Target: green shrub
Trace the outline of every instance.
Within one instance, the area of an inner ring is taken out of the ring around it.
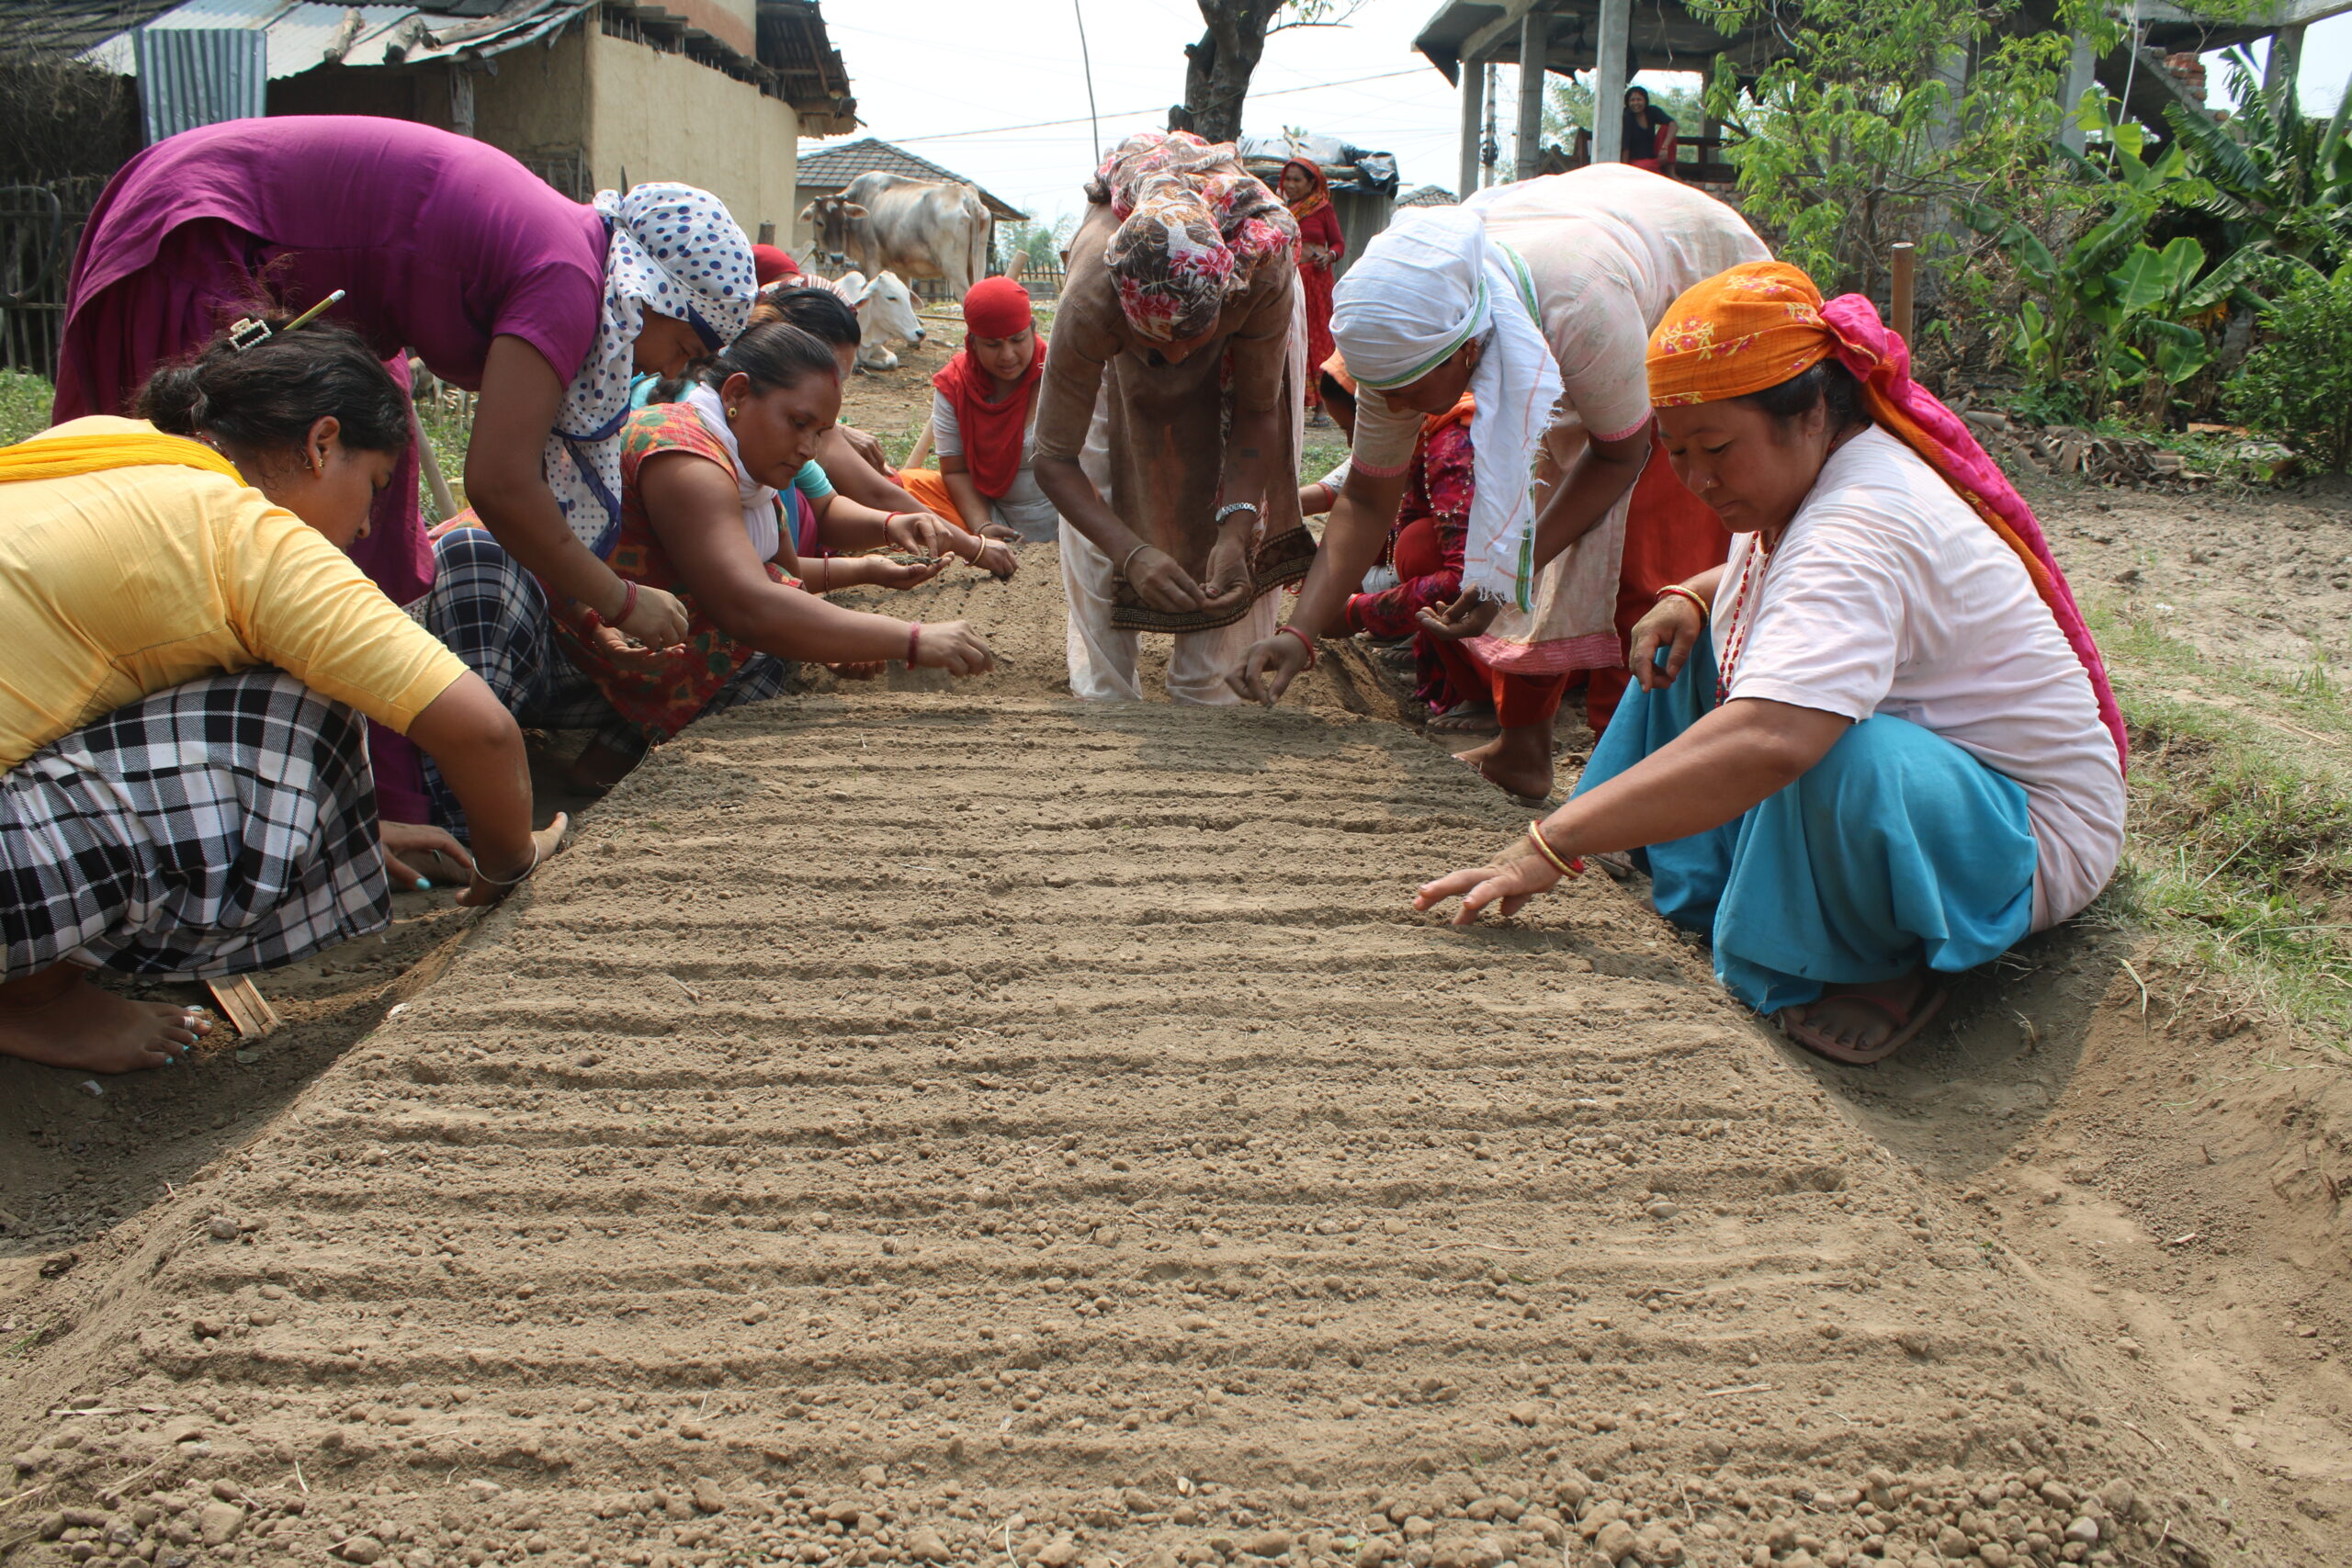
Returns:
[[[2290,443],[2326,469],[2342,469],[2352,456],[2352,263],[2329,276],[2307,270],[2287,286],[2261,314],[2266,339],[2248,357],[2241,373],[2227,389],[2228,405],[2235,417],[2262,433]]]
[[[48,381],[39,377],[6,369],[0,369],[0,445],[13,444],[31,436],[49,425],[53,389]]]

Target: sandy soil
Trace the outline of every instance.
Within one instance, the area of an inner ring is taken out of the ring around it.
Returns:
[[[266,983],[295,1021],[279,1036],[86,1096],[62,1074],[0,1063],[5,1441],[19,1473],[0,1514],[7,1561],[584,1562],[1409,1563],[2021,1562],[2349,1563],[2346,1445],[2342,1080],[2213,1030],[2118,935],[2061,931],[1973,982],[1931,1039],[1876,1071],[1813,1064],[1741,1014],[1631,891],[1595,878],[1502,927],[1458,934],[1408,910],[1409,886],[1511,833],[1525,818],[1409,729],[1369,664],[1327,661],[1298,709],[1271,714],[1069,703],[1052,550],[1033,546],[1011,587],[960,575],[922,592],[926,618],[970,615],[1008,656],[1002,674],[953,689],[929,673],[823,688],[695,729],[587,816],[575,848],[487,919],[434,911],[347,969]],[[2095,497],[2058,495],[2052,525],[2101,527]]]

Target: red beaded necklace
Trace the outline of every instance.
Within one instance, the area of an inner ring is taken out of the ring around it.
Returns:
[[[1755,533],[1750,549],[1744,558],[1729,607],[1722,621],[1725,628],[1724,652],[1720,660],[1715,697],[1718,707],[1727,701],[1729,688],[1739,660],[1745,650],[1755,611],[1748,602],[1751,585],[1755,585],[1757,601],[1760,606],[1760,581],[1772,547],[1761,530]]]

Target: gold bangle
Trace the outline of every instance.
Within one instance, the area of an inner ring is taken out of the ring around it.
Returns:
[[[1699,610],[1703,623],[1711,617],[1711,607],[1708,602],[1694,590],[1681,584],[1671,584],[1658,590],[1657,596],[1659,600],[1671,595],[1687,600]]]
[[[1581,857],[1562,858],[1542,836],[1540,820],[1531,820],[1528,829],[1528,836],[1546,862],[1566,877],[1579,876],[1586,868]]]

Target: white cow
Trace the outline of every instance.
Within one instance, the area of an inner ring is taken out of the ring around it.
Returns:
[[[899,367],[898,356],[886,345],[895,341],[919,345],[927,336],[912,297],[905,282],[893,272],[884,271],[869,281],[862,272],[849,271],[834,283],[835,289],[856,310],[862,335],[856,361],[858,367],[869,371],[892,370]]]
[[[940,277],[956,299],[987,274],[993,221],[975,187],[961,182],[915,179],[875,171],[856,177],[839,195],[814,199],[801,212],[799,220],[811,226],[817,251],[836,255],[852,267],[870,275],[892,268],[907,278]]]

